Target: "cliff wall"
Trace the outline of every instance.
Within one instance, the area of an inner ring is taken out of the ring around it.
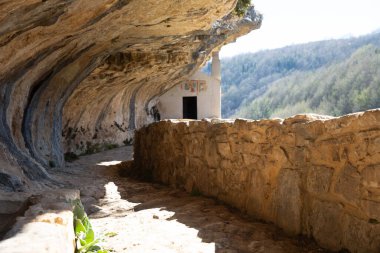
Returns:
[[[352,252],[380,252],[380,109],[335,118],[315,115],[300,115],[287,119],[251,121],[239,119],[235,120],[167,121],[152,124],[139,130],[136,134],[134,160],[136,173],[159,182],[185,189],[189,192],[199,193],[219,199],[255,217],[275,224],[291,234],[303,234],[314,238],[322,246],[332,250],[348,249]]]
[[[262,17],[251,7],[243,18],[231,14],[238,0],[200,0],[188,1],[166,0],[70,0],[66,1],[52,0],[6,0],[0,2],[0,190],[22,190],[34,181],[49,180],[48,168],[64,165],[64,152],[83,153],[97,145],[121,144],[130,138],[133,130],[151,121],[150,109],[154,97],[164,92],[194,72],[209,56],[213,50],[260,26]]]

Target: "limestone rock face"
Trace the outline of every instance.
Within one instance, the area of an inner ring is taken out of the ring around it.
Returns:
[[[205,195],[215,197],[255,217],[274,223],[290,234],[303,234],[313,237],[322,246],[334,251],[346,248],[352,252],[380,253],[380,109],[335,118],[326,116],[300,115],[287,119],[251,121],[245,120],[162,121],[143,128],[136,133],[134,155],[134,174],[138,174],[172,186],[184,188],[190,192],[200,192]]]
[[[199,0],[187,1],[165,0],[95,0],[91,1],[81,0],[5,0],[0,3],[0,171],[0,183],[14,190],[22,190],[28,180],[49,178],[46,168],[64,164],[63,153],[68,151],[80,153],[93,146],[122,142],[129,139],[132,131],[150,121],[149,114],[154,98],[194,72],[209,56],[213,50],[260,26],[262,17],[251,8],[244,18],[239,19],[230,14],[236,4],[236,0]]]
[[[52,253],[71,253],[75,251],[75,236],[73,228],[74,218],[74,212],[75,204],[80,202],[79,198],[80,194],[78,190],[63,189],[55,190],[50,190],[37,195],[25,196],[20,196],[20,193],[7,193],[8,196],[0,195],[0,203],[9,208],[5,213],[12,213],[14,208],[9,209],[12,205],[18,207],[21,205],[16,202],[25,202],[21,208],[23,212],[18,211],[17,216],[19,217],[13,222],[15,223],[9,231],[1,238],[0,245],[0,252],[14,253],[27,252]],[[4,208],[0,208],[0,216],[4,212]],[[9,203],[4,203],[8,200]],[[7,222],[6,218],[4,221]]]

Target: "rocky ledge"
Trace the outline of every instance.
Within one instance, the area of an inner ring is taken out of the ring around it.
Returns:
[[[35,252],[42,253],[71,253],[75,251],[75,236],[73,227],[75,202],[79,202],[79,190],[59,189],[61,190],[50,190],[37,195],[16,193],[0,194],[0,217],[5,218],[3,221],[8,222],[11,215],[20,216],[14,222],[14,224],[9,224],[12,228],[4,234],[0,225],[0,239],[4,239],[0,243],[0,252],[15,253]]]

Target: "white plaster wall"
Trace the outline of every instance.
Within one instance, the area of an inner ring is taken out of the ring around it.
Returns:
[[[193,96],[197,96],[197,117],[198,119],[207,118],[221,118],[221,94],[220,81],[206,74],[199,71],[188,80],[206,80],[207,89],[205,91],[201,91],[197,94],[197,92],[192,92],[181,89],[181,85],[177,85],[161,96],[157,105],[161,118],[162,119],[183,119],[183,97]]]

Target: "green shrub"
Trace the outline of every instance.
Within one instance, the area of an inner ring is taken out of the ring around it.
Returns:
[[[248,9],[251,4],[251,1],[249,0],[238,0],[237,4],[234,10],[234,14],[240,17],[244,16],[244,15]]]
[[[101,151],[102,151],[100,144],[97,143],[93,144],[90,142],[86,142],[86,150],[80,155],[89,155],[97,153]]]
[[[106,150],[110,150],[116,148],[117,148],[120,146],[117,144],[106,143],[104,146],[105,151]]]

